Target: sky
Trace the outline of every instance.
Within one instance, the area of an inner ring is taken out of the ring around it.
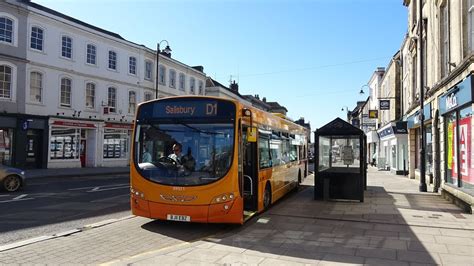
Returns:
[[[203,65],[205,74],[228,86],[230,79],[238,81],[240,93],[266,97],[268,101],[277,101],[288,109],[288,117],[295,119],[303,117],[310,122],[313,131],[338,117],[345,118],[345,108],[353,109],[358,101],[367,100],[368,92],[363,95],[359,94],[360,89],[366,84],[377,67],[386,67],[392,57],[400,48],[407,29],[407,10],[401,0],[191,0],[33,0],[33,1],[88,23],[119,34],[128,40],[156,49],[156,43],[166,39],[172,50],[172,57],[190,66]]]

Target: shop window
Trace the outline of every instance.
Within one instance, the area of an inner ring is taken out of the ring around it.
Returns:
[[[12,155],[13,149],[12,151],[13,135],[13,129],[7,129],[3,128],[1,129],[0,130],[0,164],[2,165],[6,165],[11,166],[12,164]]]
[[[426,174],[428,175],[433,173],[433,144],[432,125],[430,124],[425,126],[425,144],[426,142],[425,151],[425,164]]]
[[[114,158],[127,159],[129,152],[128,145],[129,147],[129,136],[128,131],[124,130],[106,129],[105,128],[104,137],[103,154],[103,158],[109,159]]]
[[[56,128],[52,128],[50,142],[50,156],[51,160],[69,160],[78,159],[79,153],[79,149],[80,129],[72,129]]]
[[[451,114],[447,116],[451,118],[448,125],[447,144],[448,148],[447,169],[447,181],[459,187],[474,191],[474,156],[472,152],[472,107],[468,107],[460,110],[457,115],[458,119],[456,122],[456,114]]]

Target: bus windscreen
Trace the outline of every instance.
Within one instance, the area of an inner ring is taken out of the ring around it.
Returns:
[[[178,186],[193,186],[211,183],[223,177],[230,169],[233,157],[235,122],[235,105],[231,102],[208,99],[203,100],[197,99],[191,100],[173,99],[168,101],[164,100],[146,104],[138,110],[135,141],[135,161],[139,171],[144,178],[160,184]]]

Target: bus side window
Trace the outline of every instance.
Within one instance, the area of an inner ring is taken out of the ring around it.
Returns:
[[[270,147],[269,146],[269,139],[262,136],[260,136],[259,140],[258,138],[259,158],[259,165],[260,169],[271,167]]]

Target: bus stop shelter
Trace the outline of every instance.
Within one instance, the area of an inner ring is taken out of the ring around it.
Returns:
[[[364,191],[366,188],[367,170],[366,149],[366,137],[363,131],[357,128],[340,118],[336,119],[315,131],[315,150],[317,150],[315,158],[315,185],[314,198],[321,200],[335,199],[356,200],[363,202],[364,198]]]

